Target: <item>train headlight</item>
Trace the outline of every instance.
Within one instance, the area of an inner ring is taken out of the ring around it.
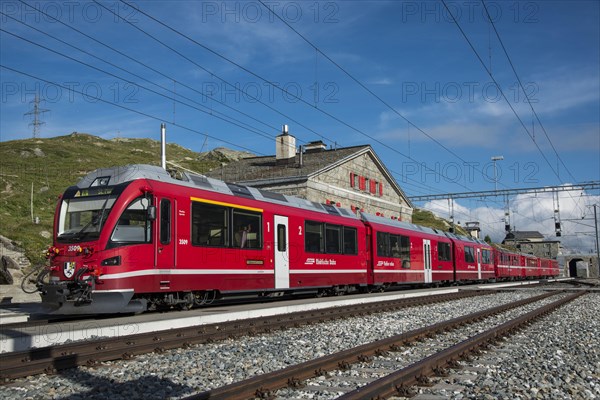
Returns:
[[[116,256],[112,257],[102,260],[101,265],[102,266],[116,266],[121,265],[121,256]]]

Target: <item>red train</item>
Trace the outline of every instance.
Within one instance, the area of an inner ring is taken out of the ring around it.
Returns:
[[[54,244],[48,251],[50,266],[37,280],[42,302],[57,313],[72,314],[135,312],[174,306],[185,308],[206,303],[225,294],[253,294],[276,296],[285,293],[311,292],[318,294],[340,294],[358,291],[384,290],[395,284],[423,284],[535,278],[558,276],[557,262],[498,250],[479,240],[455,235],[416,225],[366,214],[357,215],[345,209],[249,187],[232,184],[193,174],[183,173],[176,179],[160,167],[144,165],[129,166],[96,170],[65,191],[58,202],[54,223]]]

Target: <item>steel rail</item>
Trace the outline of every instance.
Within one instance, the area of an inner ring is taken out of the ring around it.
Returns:
[[[153,352],[162,352],[168,349],[178,348],[256,333],[265,332],[360,315],[392,311],[402,308],[455,300],[469,297],[492,294],[484,291],[465,291],[456,293],[428,296],[423,296],[362,304],[358,304],[272,316],[233,321],[148,333],[69,343],[53,346],[0,354],[0,385],[14,379],[43,373],[52,374],[58,371],[83,365],[92,366],[101,362],[122,359],[129,359],[137,355]]]
[[[498,306],[421,328],[322,357],[265,374],[260,375],[238,382],[188,397],[185,400],[235,400],[257,398],[268,398],[273,391],[290,386],[299,386],[304,380],[323,375],[332,370],[347,369],[351,364],[367,360],[376,355],[395,350],[407,344],[438,333],[447,331],[475,321],[556,295],[558,292],[549,292],[537,296]]]
[[[576,293],[527,313],[496,327],[472,337],[460,343],[428,357],[405,368],[389,375],[374,381],[364,386],[340,396],[337,400],[352,400],[381,399],[399,395],[410,395],[410,387],[424,381],[442,371],[461,359],[494,341],[498,341],[507,335],[543,316],[584,294],[584,292]]]

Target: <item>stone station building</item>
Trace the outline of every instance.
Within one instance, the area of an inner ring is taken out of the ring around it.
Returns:
[[[207,176],[229,182],[249,186],[302,198],[319,203],[330,204],[340,207],[410,222],[412,218],[413,205],[369,144],[365,145],[332,149],[327,149],[325,144],[320,141],[312,142],[305,146],[297,147],[295,137],[287,133],[287,126],[284,126],[283,133],[276,137],[275,155],[258,157],[244,158],[208,172]]]

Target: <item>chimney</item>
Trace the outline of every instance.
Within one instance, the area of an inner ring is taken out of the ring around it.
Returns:
[[[161,123],[161,167],[166,170],[166,125],[165,123]]]
[[[320,141],[315,141],[308,143],[305,147],[305,149],[306,153],[310,153],[319,152],[326,150],[327,148],[326,144],[323,141],[319,140]]]
[[[296,150],[296,141],[294,136],[288,134],[288,126],[283,124],[282,129],[282,134],[276,137],[276,163],[291,163],[295,162]]]

